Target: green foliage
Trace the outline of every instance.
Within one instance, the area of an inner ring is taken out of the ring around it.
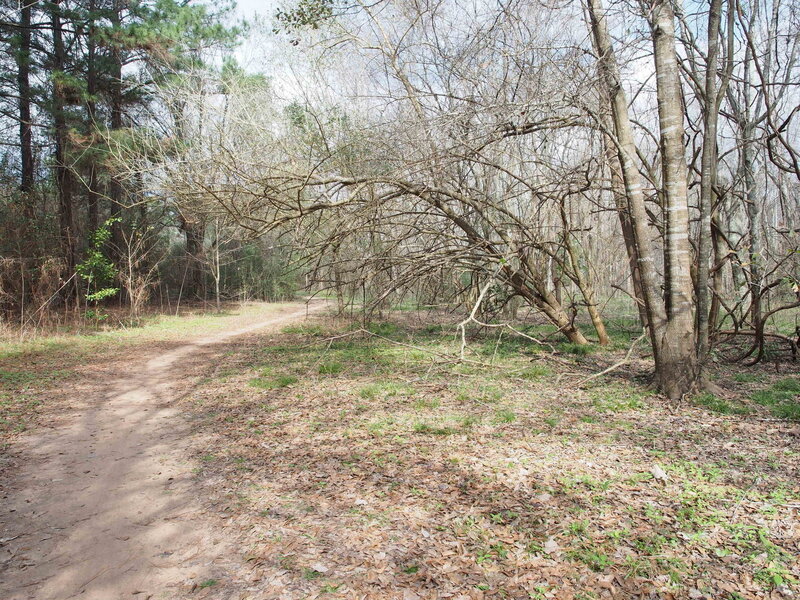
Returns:
[[[113,26],[102,29],[98,34],[106,43],[127,48],[148,48],[156,62],[166,62],[175,73],[199,63],[198,48],[232,48],[246,29],[246,24],[241,22],[231,27],[225,24],[235,7],[233,2],[224,0],[210,4],[182,2],[178,0],[157,0],[152,3],[134,3],[135,12],[124,26]]]
[[[287,31],[294,32],[307,27],[314,29],[318,29],[324,22],[332,18],[334,14],[335,0],[300,0],[294,7],[286,9],[279,8],[276,12],[275,16],[278,26],[274,28],[273,32],[278,33],[282,30]]]
[[[76,265],[76,274],[86,282],[86,298],[88,302],[98,303],[117,294],[120,288],[111,286],[119,273],[113,263],[104,253],[104,249],[111,236],[111,227],[120,221],[119,217],[106,220],[96,231],[91,234],[90,239],[91,244],[84,259]],[[102,318],[102,314],[96,308],[91,314],[96,318]]]
[[[769,588],[774,588],[789,583],[794,584],[798,581],[792,575],[788,568],[781,561],[774,561],[769,563],[763,568],[757,570],[754,574],[754,579]]]
[[[585,564],[594,571],[601,572],[613,564],[613,561],[607,555],[600,551],[589,547],[584,547],[571,550],[566,553],[570,559],[581,562]]]
[[[323,576],[324,574],[312,568],[305,568],[303,571],[303,578],[310,581],[317,579]]]
[[[588,532],[588,528],[589,524],[588,520],[581,520],[570,523],[568,527],[568,532],[576,536],[582,537]]]
[[[288,257],[270,250],[267,240],[260,241],[245,244],[235,250],[231,256],[231,263],[222,269],[222,284],[225,289],[236,291],[242,296],[252,298],[258,298],[270,301],[279,301],[293,299],[300,286],[298,275],[288,270],[286,264]]]

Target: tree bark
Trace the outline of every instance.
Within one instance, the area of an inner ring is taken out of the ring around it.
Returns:
[[[27,1],[21,4],[20,10],[19,33],[19,46],[16,55],[17,71],[19,127],[21,174],[20,190],[23,195],[23,212],[27,226],[34,225],[36,220],[34,193],[34,160],[32,140],[32,117],[31,113],[32,95],[30,80],[31,54],[31,11],[32,4]]]
[[[653,4],[651,25],[657,81],[657,92],[662,160],[662,194],[665,211],[665,300],[660,299],[658,274],[655,268],[653,249],[648,234],[648,216],[645,205],[642,177],[635,160],[637,153],[630,122],[627,98],[620,81],[618,68],[606,22],[601,0],[587,0],[593,38],[598,55],[599,65],[610,103],[616,143],[638,258],[644,304],[647,315],[648,331],[653,349],[658,387],[671,398],[677,400],[696,387],[697,367],[688,213],[687,167],[682,143],[683,115],[678,65],[675,49],[674,14],[669,0],[658,0]]]
[[[657,365],[659,363],[661,340],[666,322],[666,315],[660,296],[658,275],[656,270],[653,250],[648,229],[648,216],[646,211],[642,177],[636,163],[637,150],[634,141],[628,110],[628,101],[620,81],[619,70],[605,19],[605,11],[600,0],[587,0],[593,38],[598,55],[601,83],[605,88],[610,103],[617,153],[624,186],[631,229],[637,257],[643,303],[647,318],[648,331]]]
[[[199,299],[204,297],[204,282],[203,271],[204,257],[204,235],[205,227],[204,223],[194,221],[187,219],[183,219],[182,226],[185,235],[186,245],[186,257],[189,262],[187,267],[188,273],[187,280],[187,292],[189,296],[194,298]]]
[[[623,240],[625,246],[631,278],[632,295],[637,309],[642,327],[648,327],[648,319],[645,305],[639,266],[639,259],[632,222],[618,155],[615,149],[614,142],[609,133],[604,133],[603,140],[605,159],[610,175],[612,193],[620,224]],[[613,131],[613,125],[604,110],[601,114],[606,131]],[[604,95],[605,86],[601,86],[601,94]]]
[[[651,26],[657,86],[657,97],[660,133],[663,196],[665,220],[665,298],[667,322],[661,344],[661,361],[655,368],[661,389],[671,398],[678,399],[695,388],[698,375],[698,364],[696,352],[691,250],[689,232],[687,175],[688,171],[683,144],[683,112],[679,70],[675,45],[674,16],[671,0],[656,0],[653,6]]]
[[[89,0],[89,22],[87,41],[87,94],[86,107],[89,131],[94,132],[97,126],[96,117],[96,97],[98,90],[96,55],[97,46],[96,37],[96,27],[95,23],[97,6],[95,0]],[[88,226],[91,231],[97,230],[99,226],[99,207],[101,195],[97,189],[99,183],[97,175],[98,167],[94,159],[89,161],[87,182],[88,192]]]
[[[709,352],[710,317],[709,286],[710,264],[713,244],[711,227],[712,213],[712,191],[717,179],[717,129],[720,103],[722,96],[717,87],[717,75],[719,48],[719,35],[721,18],[722,0],[711,0],[708,19],[708,46],[704,96],[704,123],[703,144],[701,160],[701,178],[699,203],[700,213],[698,247],[697,285],[696,289],[697,305],[697,352],[701,370]]]
[[[562,223],[564,244],[574,276],[574,281],[585,301],[590,318],[597,334],[600,345],[608,345],[610,341],[597,305],[594,288],[584,275],[580,264],[582,257],[580,247],[574,243],[569,220],[563,200],[559,206]]]
[[[68,274],[73,274],[77,261],[73,198],[74,189],[72,172],[67,162],[68,137],[69,133],[66,118],[66,109],[67,103],[64,93],[62,77],[65,72],[66,64],[66,52],[63,38],[60,0],[53,0],[50,10],[53,50],[53,115],[55,130],[55,162],[56,184],[59,208],[59,219],[61,247]]]
[[[113,40],[111,48],[110,96],[110,128],[112,132],[121,129],[123,125],[122,62],[122,49],[120,40]],[[112,172],[110,179],[108,193],[111,200],[111,216],[114,220],[111,226],[112,260],[118,264],[120,257],[119,253],[123,245],[122,224],[119,219],[122,211],[124,199],[124,190],[117,176]],[[114,0],[110,18],[111,24],[114,29],[119,29],[122,24],[122,17],[123,3],[119,0]]]

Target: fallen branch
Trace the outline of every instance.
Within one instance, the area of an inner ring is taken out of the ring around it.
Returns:
[[[618,368],[630,362],[630,358],[634,349],[639,342],[647,336],[645,331],[642,335],[635,339],[629,348],[624,358],[616,363],[605,369],[581,380],[574,385],[577,387],[581,386],[589,381],[602,376],[617,369]]]

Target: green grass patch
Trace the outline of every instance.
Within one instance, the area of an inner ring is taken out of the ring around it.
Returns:
[[[385,337],[392,337],[397,335],[399,331],[399,328],[397,324],[389,322],[381,322],[379,323],[371,323],[365,328],[371,333]]]
[[[496,412],[495,415],[495,421],[498,423],[512,423],[517,419],[517,415],[511,410],[504,409]]]
[[[20,388],[40,385],[44,386],[49,385],[59,380],[67,378],[72,373],[67,370],[55,370],[38,372],[21,370],[0,370],[0,387],[13,388]]]
[[[632,384],[626,385],[609,384],[604,386],[593,388],[589,391],[589,395],[597,411],[603,413],[612,413],[621,412],[629,410],[640,410],[646,407],[644,400],[651,394],[643,390]]]
[[[473,383],[466,385],[460,386],[456,395],[457,400],[463,402],[475,401],[485,403],[496,403],[504,397],[504,390],[497,385]]]
[[[281,332],[288,334],[294,334],[315,337],[321,336],[325,334],[323,327],[318,324],[298,324],[284,327]]]
[[[417,400],[414,405],[416,409],[421,410],[431,410],[439,408],[441,405],[441,400],[438,398],[422,398]]]
[[[773,416],[782,419],[794,421],[800,421],[800,379],[794,377],[790,377],[779,381],[767,388],[754,393],[751,397],[756,403],[768,407]]]
[[[529,340],[518,336],[506,335],[498,340],[497,338],[491,339],[484,339],[481,344],[475,348],[478,354],[485,357],[489,357],[510,358],[523,355],[528,355],[539,352],[540,347]]]
[[[303,573],[303,579],[310,581],[320,578],[324,574],[312,568],[304,568]]]
[[[410,396],[414,394],[414,389],[410,386],[388,381],[368,384],[360,388],[358,393],[361,398],[368,400],[397,396]]]
[[[274,377],[258,377],[250,380],[249,385],[256,388],[268,390],[284,388],[292,385],[298,382],[298,378],[290,375],[279,375]]]
[[[522,370],[512,375],[519,378],[527,380],[538,380],[543,379],[552,375],[552,369],[546,366],[540,365],[533,365]]]
[[[593,353],[596,349],[592,344],[580,344],[568,342],[565,342],[558,345],[559,350],[564,353],[572,354],[578,356],[586,356]]]
[[[746,406],[740,403],[733,401],[729,401],[718,397],[710,393],[703,393],[696,396],[692,399],[692,403],[697,406],[703,407],[713,412],[729,415],[746,415],[751,413],[750,409]]]
[[[437,427],[424,422],[419,422],[415,424],[413,429],[415,433],[436,435],[445,436],[455,434],[456,430],[450,427]]]
[[[458,419],[459,424],[462,428],[466,429],[470,429],[476,424],[480,423],[481,419],[478,415],[465,415]]]
[[[340,362],[326,362],[328,363],[323,363],[319,366],[318,371],[320,375],[336,375],[341,373],[344,369],[344,365]]]
[[[763,381],[763,376],[758,374],[752,373],[737,373],[733,375],[733,381],[740,383],[752,383],[759,382]]]

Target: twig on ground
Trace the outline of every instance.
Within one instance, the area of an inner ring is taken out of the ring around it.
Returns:
[[[592,380],[602,376],[617,369],[618,368],[630,362],[630,358],[636,345],[647,336],[645,331],[642,335],[635,339],[629,348],[624,358],[607,368],[583,379],[574,384],[575,387],[579,387]]]

